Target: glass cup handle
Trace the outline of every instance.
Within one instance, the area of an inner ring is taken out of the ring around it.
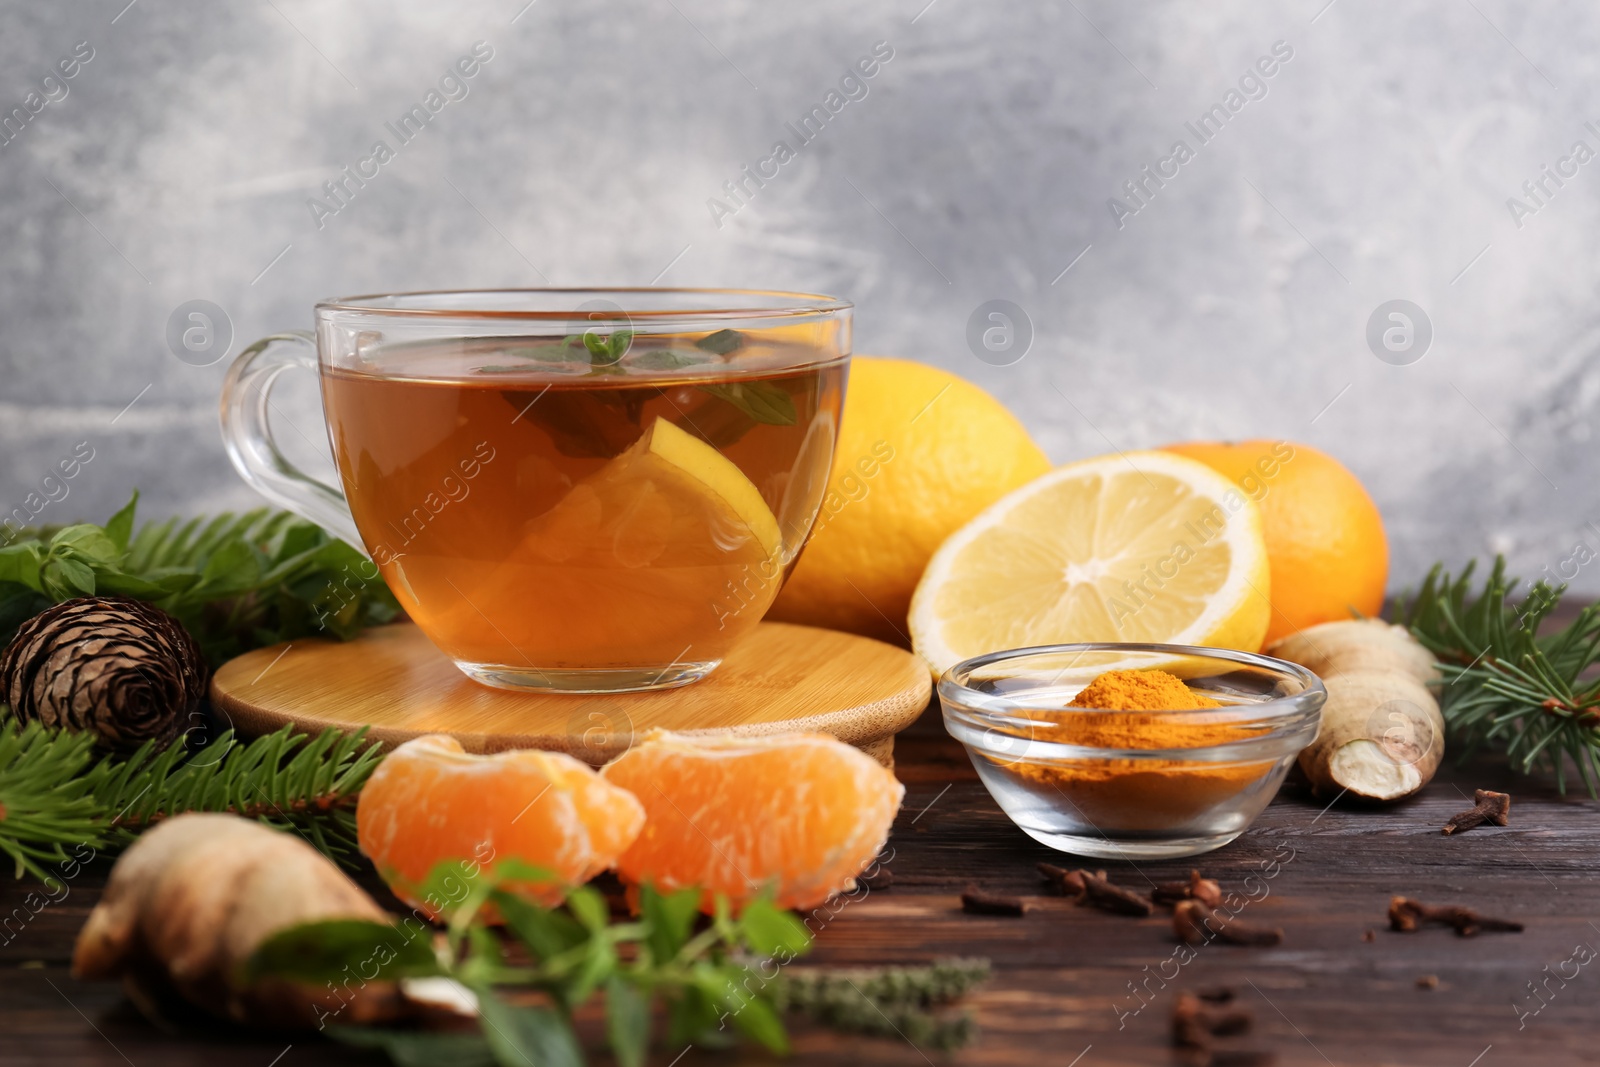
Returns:
[[[267,336],[243,351],[231,365],[222,388],[220,414],[222,437],[230,460],[242,479],[271,501],[319,525],[357,549],[366,551],[343,492],[307,475],[292,465],[276,444],[270,425],[270,391],[280,374],[294,367],[319,372],[316,339],[309,331],[290,331]]]

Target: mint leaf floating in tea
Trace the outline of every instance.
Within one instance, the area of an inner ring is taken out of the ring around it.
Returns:
[[[586,331],[582,336],[582,343],[589,353],[591,365],[597,369],[613,367],[619,362],[631,346],[634,334],[632,330],[620,329],[606,337],[593,330]]]
[[[707,351],[720,355],[727,355],[740,348],[745,344],[745,336],[738,331],[730,329],[722,329],[708,335],[695,342],[696,346]]]
[[[772,383],[756,381],[711,384],[699,386],[701,390],[732,405],[757,423],[786,426],[796,424],[798,417],[792,398],[780,387]]]
[[[500,354],[508,358],[548,364],[576,364],[588,362],[588,357],[580,336],[572,335],[558,342],[518,345],[501,349]],[[524,372],[529,369],[528,364],[490,364],[477,367],[475,372],[493,374]]]
[[[706,364],[712,361],[710,356],[678,349],[651,349],[634,354],[629,361],[630,367],[647,370],[674,370],[686,367]]]

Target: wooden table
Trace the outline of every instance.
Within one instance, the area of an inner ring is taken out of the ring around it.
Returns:
[[[1283,944],[1269,949],[1208,945],[1172,979],[1174,942],[1165,914],[1139,920],[1087,909],[1042,894],[1035,861],[1067,861],[1014,829],[985,791],[932,710],[897,741],[897,770],[908,791],[891,843],[894,885],[843,907],[821,932],[812,960],[833,965],[925,961],[942,956],[984,956],[992,961],[996,977],[972,1000],[982,1029],[981,1041],[951,1063],[1097,1067],[1181,1063],[1169,1044],[1170,1011],[1179,991],[1226,985],[1255,1019],[1253,1030],[1218,1047],[1267,1051],[1282,1065],[1369,1064],[1458,1067],[1600,1062],[1600,963],[1570,964],[1576,946],[1600,946],[1600,803],[1486,768],[1444,771],[1419,798],[1389,809],[1327,808],[1291,784],[1241,839],[1198,863],[1226,889],[1254,895],[1243,917],[1285,929]],[[137,1016],[115,985],[77,983],[67,972],[73,938],[104,883],[104,867],[83,873],[65,897],[22,925],[6,924],[0,947],[0,1063],[133,1065],[137,1067],[222,1063],[266,1067],[377,1061],[314,1038],[165,1035]],[[1394,893],[1433,903],[1462,903],[1528,924],[1526,932],[1461,938],[1443,927],[1404,935],[1387,930],[1386,907]],[[853,1062],[918,1065],[947,1062],[938,1054],[895,1041],[846,1042],[824,1032],[799,1032],[795,1064]],[[1474,786],[1513,794],[1511,825],[1444,837],[1438,831],[1450,814],[1467,807]],[[962,914],[958,893],[971,885],[1032,898],[1035,907],[1021,919]],[[1192,861],[1107,865],[1114,880],[1132,887],[1185,877]],[[4,882],[0,913],[19,907],[28,884]],[[741,1062],[739,1057],[694,1051],[677,1066]],[[658,1049],[651,1062],[670,1063],[680,1050]],[[1532,996],[1530,983],[1541,984],[1547,1005]],[[1276,877],[1260,873],[1276,857]]]

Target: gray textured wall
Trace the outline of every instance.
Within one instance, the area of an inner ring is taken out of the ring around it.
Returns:
[[[1389,520],[1398,587],[1433,560],[1506,550],[1525,573],[1560,568],[1581,540],[1600,548],[1590,428],[1600,403],[1597,229],[1600,168],[1573,145],[1600,151],[1600,11],[1579,2],[1324,0],[1170,2],[917,0],[775,4],[717,0],[406,2],[112,0],[56,5],[0,4],[0,111],[51,97],[0,153],[0,505],[14,507],[81,441],[95,454],[41,518],[104,517],[136,483],[155,514],[250,504],[220,448],[213,409],[226,362],[193,367],[168,351],[166,321],[185,300],[213,300],[232,319],[232,353],[269,330],[308,326],[311,302],[328,295],[438,287],[609,284],[747,285],[833,292],[857,302],[857,352],[906,354],[969,375],[1014,407],[1057,461],[1195,436],[1283,435],[1333,451],[1367,480]],[[968,316],[989,299],[1013,300],[1033,323],[1032,349],[1010,367],[982,363],[966,343]],[[1432,321],[1432,346],[1409,366],[1381,362],[1367,344],[1368,317],[1389,299],[1413,300]],[[494,56],[413,142],[401,147],[385,129],[480,40]],[[785,131],[881,41],[894,56],[808,145]],[[307,199],[383,138],[397,154],[321,229]],[[782,139],[798,151],[748,203],[717,219],[707,202]],[[1121,190],[1181,140],[1193,154],[1142,205]],[[312,390],[285,398],[291,444],[321,434]],[[1230,101],[1226,94],[1280,40],[1293,56]],[[1238,108],[1206,144],[1185,127],[1217,103]],[[40,84],[84,40],[94,53],[70,81]],[[1600,592],[1600,566],[1587,566],[1576,583]],[[1576,171],[1559,188],[1542,167]]]

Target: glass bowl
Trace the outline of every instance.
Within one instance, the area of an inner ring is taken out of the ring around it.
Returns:
[[[1272,799],[1294,759],[1315,737],[1327,691],[1315,674],[1291,662],[1232,650],[1160,644],[1080,643],[1007,650],[965,660],[944,673],[937,687],[947,731],[964,745],[980,778],[1001,808],[1029,836],[1055,849],[1087,857],[1131,860],[1188,856],[1210,851],[1235,840]],[[1077,693],[1104,671],[1165,670],[1221,706],[1172,711],[1117,712],[1067,706]]]

